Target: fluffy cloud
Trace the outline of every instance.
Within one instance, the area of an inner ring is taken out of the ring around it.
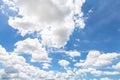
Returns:
[[[112,66],[114,69],[120,69],[120,62],[118,63],[117,64]]]
[[[75,3],[74,8],[74,15],[76,15],[76,17],[74,17],[75,22],[76,26],[80,26],[80,28],[84,28],[85,26],[84,22],[83,24],[84,20],[82,17],[83,17],[83,12],[81,12],[82,7],[81,9],[81,7],[85,1],[86,0],[75,0],[74,5]]]
[[[60,1],[60,0],[40,0],[33,1],[35,0],[28,0],[30,1],[25,0],[21,1],[22,0],[3,0],[4,3],[8,5],[8,6],[16,11],[17,11],[18,15],[16,16],[9,16],[9,21],[8,19],[9,24],[12,28],[17,29],[22,36],[26,36],[24,35],[29,34],[36,32],[37,31],[39,35],[42,39],[42,44],[46,46],[60,48],[64,46],[67,42],[68,41],[70,36],[75,28],[74,24],[76,24],[81,27],[79,28],[84,28],[85,24],[84,23],[84,18],[82,18],[83,14],[83,13],[81,10],[82,5],[84,4],[85,0],[75,0],[74,2],[71,0],[68,1],[64,0]],[[77,14],[79,16],[73,16]]]
[[[70,79],[68,80],[81,79],[86,79],[84,78],[88,75],[86,74],[89,73],[95,76],[110,76],[119,75],[120,73],[119,71],[108,71],[100,70],[94,67],[92,69],[91,66],[87,67],[82,67],[74,69],[68,68],[67,67],[70,63],[66,60],[59,60],[58,63],[66,69],[66,72],[60,72],[49,70],[46,71],[34,66],[27,63],[26,62],[25,58],[21,56],[17,55],[14,55],[16,54],[12,52],[9,54],[1,45],[0,50],[1,50],[0,55],[5,57],[5,59],[0,58],[0,64],[1,62],[3,66],[4,64],[4,67],[0,69],[0,79],[9,79],[7,80],[12,79],[10,80],[14,79],[18,79],[19,80],[23,79],[27,80],[25,79],[33,80],[33,79],[37,80],[41,79],[46,80],[52,79],[53,80],[63,80]],[[90,51],[87,57],[88,60],[88,56],[94,58],[97,56],[98,56],[98,58],[102,55],[104,55],[99,52],[100,51]],[[51,65],[47,63],[43,63],[43,69],[48,69],[50,66]],[[28,44],[29,42],[24,42],[25,40],[24,40],[22,41],[21,42],[21,46],[22,44],[21,50],[22,48],[21,52],[22,52],[23,48],[23,42],[28,46]],[[18,46],[17,44],[15,49],[14,51],[19,53],[19,49],[16,47]],[[31,54],[29,50],[28,49],[28,52],[26,47],[25,49],[26,51],[23,51],[25,54],[25,52]],[[108,61],[110,58],[111,60],[111,56],[107,56]],[[112,58],[115,57],[116,57],[114,53],[114,56],[112,52]],[[33,51],[35,51],[33,50],[37,48],[34,48],[30,49]],[[36,39],[30,39],[29,37],[29,39],[34,41]],[[81,61],[81,63],[87,62],[85,61]],[[115,65],[113,66],[119,65],[119,63]],[[40,45],[38,44],[35,45],[38,47],[37,45]],[[37,41],[39,42],[38,39]],[[31,45],[33,45],[32,43]]]
[[[97,51],[96,51],[92,50],[94,51],[89,51],[89,52],[85,61],[84,62],[76,63],[75,66],[92,66],[99,67],[108,65],[112,63],[112,61],[116,60],[120,55],[117,53],[109,53],[101,54],[101,52]]]
[[[94,76],[98,76],[96,77],[101,76],[111,76],[120,75],[120,72],[116,71],[109,71],[99,70],[95,68],[81,68],[75,71],[75,73],[76,76],[82,76],[86,74],[91,74]],[[88,75],[86,75],[86,76],[87,76]]]
[[[48,58],[48,55],[45,49],[45,47],[44,49],[37,38],[35,39],[28,38],[22,41],[18,41],[15,45],[16,47],[14,51],[15,53],[19,53],[20,55],[20,53],[31,54],[32,56],[32,57],[31,61],[34,62],[47,62],[51,59]]]
[[[58,62],[61,66],[66,67],[70,64],[69,63],[67,60],[61,60]]]
[[[34,66],[27,63],[26,62],[24,58],[24,57],[16,55],[14,54],[16,53],[11,52],[11,54],[7,54],[9,53],[1,46],[0,47],[0,51],[1,49],[0,56],[1,58],[1,56],[5,55],[6,59],[4,60],[3,60],[0,58],[0,64],[1,64],[5,67],[1,68],[0,69],[0,79],[2,80],[6,79],[4,80],[12,80],[14,79],[21,80],[25,79],[23,80],[40,80],[38,79],[47,80],[61,80],[61,79],[63,80],[70,79],[74,80],[72,76],[73,76],[73,74],[71,70],[67,70],[66,74],[65,72],[57,72],[50,70],[48,71],[42,70],[39,68]],[[49,64],[45,63],[43,63],[44,68],[48,68],[49,66]],[[65,63],[64,67],[65,65],[66,67],[69,63],[67,61],[63,60]],[[37,47],[39,47],[38,45]]]
[[[0,53],[1,57],[3,55],[8,55],[8,54],[4,48],[0,45]]]
[[[24,36],[27,34],[31,34],[37,31],[37,35],[41,38],[40,42],[37,38],[31,39],[32,38],[27,38],[24,40],[16,42],[14,51],[10,53],[5,50],[1,45],[0,48],[0,65],[2,64],[3,67],[0,66],[0,79],[5,79],[10,80],[14,79],[21,80],[40,80],[38,79],[45,80],[73,80],[77,79],[76,76],[81,76],[77,78],[83,80],[87,74],[88,73],[92,74],[94,76],[108,76],[112,75],[112,76],[116,75],[120,75],[120,71],[108,71],[107,72],[107,68],[103,66],[107,66],[117,59],[119,55],[118,53],[102,53],[99,51],[95,51],[93,50],[89,52],[86,58],[86,60],[80,60],[80,62],[75,64],[76,67],[74,69],[68,68],[69,62],[70,61],[64,60],[60,60],[58,61],[59,65],[60,65],[66,69],[66,72],[60,72],[49,70],[50,64],[46,63],[42,63],[42,70],[39,68],[29,64],[30,63],[26,63],[26,59],[22,56],[16,54],[29,54],[32,56],[31,61],[34,62],[48,62],[51,60],[48,56],[48,54],[44,47],[52,47],[59,48],[64,47],[73,31],[75,28],[74,24],[75,25],[79,26],[80,28],[84,28],[85,26],[83,16],[84,15],[82,11],[81,10],[82,5],[84,4],[85,0],[68,0],[70,1],[64,0],[35,0],[37,1],[31,0],[3,0],[3,2],[7,5],[8,5],[9,9],[13,11],[18,11],[18,12],[17,16],[9,16],[9,21],[8,19],[9,24],[12,28],[17,29],[20,34],[20,35]],[[66,53],[68,55],[73,58],[74,57],[79,56],[80,58],[81,54],[79,52],[75,51],[71,51]],[[118,64],[112,66],[112,68],[116,69],[120,69],[119,67],[119,63],[116,63]],[[105,68],[106,70],[106,71],[98,69],[100,68]],[[105,78],[100,79],[103,80],[109,80],[111,79]],[[3,10],[2,6],[0,9]],[[47,71],[44,69],[48,69]]]
[[[111,64],[113,60],[114,62],[115,58],[116,60],[118,56],[120,56],[118,53],[107,53],[105,54],[101,54],[98,58],[95,64],[93,65],[96,66],[102,66]]]
[[[17,63],[22,64],[24,64],[26,62],[24,58],[22,56],[12,55],[13,54],[10,55],[0,44],[0,62],[4,65],[13,65]]]
[[[69,51],[71,52],[67,52],[65,53],[71,57],[76,57],[81,55],[80,52],[76,51]]]
[[[113,79],[107,78],[102,78],[99,80],[111,80]]]
[[[41,68],[45,69],[48,69],[51,65],[47,63],[43,63],[43,67]]]
[[[119,75],[120,73],[120,72],[116,71],[111,72],[107,71],[104,71],[103,74],[106,75]]]
[[[111,66],[113,62],[113,61],[117,61],[120,55],[118,54],[120,53],[102,53],[99,51],[98,51],[93,50],[89,51],[87,56],[86,59],[87,60],[80,60],[80,62],[75,64],[74,66],[78,67],[79,68],[75,70],[76,77],[77,76],[81,75],[80,78],[81,76],[82,78],[82,74],[86,74],[89,73],[95,76],[109,76],[113,75],[111,76],[119,75],[120,73],[119,71],[115,70],[114,70],[111,68],[117,69],[118,66],[119,68],[119,63],[115,65]],[[114,71],[109,71],[109,69],[113,70]],[[107,70],[104,70],[105,69]]]

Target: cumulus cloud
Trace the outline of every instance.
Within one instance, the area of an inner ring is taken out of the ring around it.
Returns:
[[[2,80],[6,79],[4,80],[12,80],[14,79],[21,80],[25,79],[23,80],[40,80],[38,79],[47,80],[63,80],[70,79],[74,80],[71,78],[75,78],[71,76],[73,76],[73,74],[71,70],[67,70],[67,72],[57,72],[50,70],[48,71],[42,70],[39,68],[29,64],[30,63],[26,63],[25,58],[21,56],[17,55],[14,54],[16,53],[11,52],[11,54],[7,54],[9,53],[1,46],[0,48],[1,52],[0,51],[0,56],[5,55],[6,59],[7,60],[2,60],[0,57],[0,63],[5,66],[2,68],[0,68],[0,79]],[[48,68],[49,66],[49,64],[47,63],[43,63],[44,68]],[[66,66],[70,63],[66,62],[68,61],[62,60],[65,61],[65,65],[63,66]]]
[[[91,67],[89,64],[89,67],[85,67],[75,68],[74,69],[68,68],[69,63],[70,65],[69,61],[65,60],[59,60],[58,63],[67,70],[65,71],[67,72],[59,72],[51,70],[42,70],[44,69],[48,69],[51,65],[47,63],[43,63],[43,69],[41,69],[32,65],[31,66],[28,62],[27,64],[26,61],[24,57],[17,55],[16,56],[14,52],[11,52],[10,54],[5,50],[6,49],[1,46],[0,49],[1,50],[0,55],[5,57],[5,59],[1,58],[0,59],[0,64],[1,62],[3,66],[4,64],[4,67],[0,69],[0,79],[9,79],[7,80],[12,79],[10,80],[14,79],[18,79],[19,80],[23,79],[27,80],[25,79],[33,80],[33,79],[37,80],[41,79],[46,80],[51,80],[49,79],[56,80],[63,80],[70,79],[68,80],[81,79],[86,79],[87,73],[89,73],[95,76],[111,76],[120,75],[120,72],[118,71],[109,71],[99,70],[99,68],[95,67]],[[95,58],[97,55],[98,57],[104,54],[100,54],[100,52],[98,51],[90,51],[88,55],[92,57],[93,58]],[[19,45],[16,45],[15,52],[18,53],[20,52],[18,48],[17,47]],[[28,51],[30,55],[31,54],[29,50],[27,51],[23,51],[24,53],[28,53]],[[25,41],[24,39],[22,42],[21,40],[21,46],[22,44],[21,50],[23,47],[23,41]],[[27,47],[29,42],[26,41],[24,44],[26,43]],[[109,60],[111,56],[107,56],[108,61]],[[83,61],[79,61],[82,63],[86,62],[85,61],[84,59]],[[114,53],[114,57],[112,53],[112,58],[115,57],[116,57]],[[32,51],[35,51],[33,50],[37,48],[33,48],[32,48]],[[36,39],[30,39],[34,41]],[[37,45],[40,45],[38,44],[35,45],[38,47]],[[27,50],[27,48],[24,49]],[[118,65],[120,64],[115,64]],[[33,45],[32,43],[31,45]],[[87,58],[88,60],[88,57]]]
[[[102,78],[99,80],[112,80],[112,79],[105,77],[107,78]]]
[[[49,69],[52,65],[46,62],[52,61],[50,60],[52,59],[48,57],[48,54],[45,48],[46,46],[48,47],[52,47],[59,48],[64,47],[69,39],[70,36],[74,30],[76,26],[79,26],[81,29],[85,27],[84,19],[83,16],[84,14],[81,9],[83,4],[84,4],[85,0],[56,0],[35,0],[37,1],[31,0],[2,0],[7,7],[9,7],[9,10],[19,13],[13,16],[8,15],[9,17],[8,24],[19,32],[21,36],[25,36],[27,34],[32,34],[37,31],[37,37],[33,39],[31,38],[26,38],[25,40],[19,41],[15,43],[15,47],[16,47],[13,52],[7,52],[1,45],[0,48],[0,65],[5,66],[0,68],[0,79],[5,79],[10,80],[8,79],[27,80],[40,80],[38,79],[45,80],[72,80],[77,79],[76,77],[83,80],[87,74],[88,73],[92,74],[94,76],[109,76],[120,75],[120,72],[116,70],[117,71],[108,71],[106,70],[108,69],[103,66],[107,66],[109,65],[120,56],[118,53],[101,53],[100,51],[90,50],[85,60],[81,60],[78,63],[74,62],[71,65],[75,63],[74,69],[70,68],[69,63],[70,65],[70,62],[66,60],[62,59],[58,61],[58,64],[66,69],[66,72],[60,72],[54,71]],[[26,62],[26,59],[22,56],[18,55],[20,54],[30,54],[32,58],[31,57],[31,62],[40,62],[42,66],[43,70],[30,64]],[[65,51],[67,55],[68,55],[73,58],[79,56],[80,58],[81,54],[81,53],[76,51],[72,51],[68,52]],[[117,64],[112,66],[113,69],[120,69],[119,64],[118,62]],[[106,71],[98,69],[104,67]],[[100,79],[103,80],[109,80],[111,79],[105,78]],[[5,12],[1,6],[0,10],[4,11],[3,15]],[[38,40],[38,37],[40,37],[41,41]],[[45,62],[45,63],[41,63],[41,62]]]
[[[74,11],[75,9],[74,14],[76,17],[74,17],[75,22],[76,26],[80,26],[78,27],[83,28],[85,27],[85,23],[83,23],[84,21],[83,17],[82,19],[83,15],[83,12],[81,10],[82,8],[81,7],[85,1],[86,0],[75,0],[74,5],[75,3],[74,7]]]
[[[115,65],[111,66],[109,65],[112,65],[113,61],[117,61],[117,60],[119,57],[120,56],[119,53],[102,53],[99,51],[98,51],[93,50],[89,51],[87,56],[86,59],[87,60],[80,60],[80,62],[78,62],[75,64],[73,65],[79,68],[76,70],[75,71],[76,76],[79,76],[80,75],[89,73],[95,76],[112,76],[119,75],[120,73],[119,71],[115,70],[112,69],[117,69],[118,66],[119,68],[119,63]],[[113,70],[114,71],[109,71],[109,69]],[[104,70],[105,68],[107,70]],[[101,70],[102,68],[103,70]]]
[[[91,67],[87,68],[82,68],[75,71],[75,75],[78,76],[82,76],[86,74],[91,74],[92,75],[97,77],[100,76],[113,76],[120,75],[120,72],[118,71],[109,71],[99,70],[95,68],[89,68]],[[86,75],[86,76],[87,76],[88,75]]]
[[[120,62],[116,63],[118,64],[111,66],[115,69],[120,69]]]
[[[11,55],[5,50],[6,49],[1,46],[0,47],[0,62],[4,65],[13,65],[17,63],[22,64],[23,64],[27,61],[21,56],[13,55],[11,53]]]
[[[61,60],[58,62],[61,66],[66,67],[70,64],[69,63],[67,60]]]
[[[47,63],[43,63],[43,67],[41,68],[45,69],[49,69],[49,68],[51,65]]]
[[[89,52],[85,61],[84,62],[76,63],[75,66],[92,66],[99,67],[106,66],[112,63],[112,61],[116,60],[120,55],[117,53],[108,53],[102,54],[100,53],[102,52],[93,50],[92,52],[92,50],[90,51]]]
[[[32,57],[31,61],[34,62],[46,62],[50,61],[50,58],[48,58],[48,54],[45,49],[45,47],[44,49],[37,38],[35,39],[28,38],[22,41],[19,41],[15,44],[16,48],[14,50],[15,54],[16,53],[22,54],[20,53],[27,54],[31,54],[32,56]]]
[[[1,57],[3,55],[8,55],[8,54],[4,48],[0,45],[0,53]]]
[[[71,52],[67,52],[65,53],[71,57],[76,57],[81,55],[80,52],[76,51],[69,51]]]
[[[9,16],[9,18],[8,22],[11,27],[18,30],[21,35],[24,36],[27,34],[32,34],[30,33],[38,32],[42,39],[42,44],[46,46],[60,48],[64,46],[67,42],[68,41],[70,36],[75,28],[75,26],[73,25],[77,24],[80,28],[84,28],[85,24],[84,22],[83,13],[81,10],[82,6],[85,2],[85,0],[75,0],[74,2],[71,0],[65,1],[67,0],[61,0],[63,1],[57,0],[35,0],[37,1],[32,0],[26,1],[28,0],[22,0],[24,1],[18,0],[3,0],[3,2],[13,9],[18,12],[17,16]],[[79,16],[74,16],[77,14]]]

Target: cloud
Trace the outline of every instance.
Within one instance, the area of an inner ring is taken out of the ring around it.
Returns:
[[[70,65],[70,62],[64,59],[59,60],[58,63],[60,66],[64,67],[66,71],[65,72],[59,71],[55,71],[50,68],[54,66],[46,62],[51,62],[51,58],[49,58],[48,53],[46,50],[46,47],[50,47],[61,48],[65,46],[70,37],[70,36],[76,27],[77,26],[82,29],[85,27],[84,19],[83,17],[84,13],[82,11],[82,6],[85,2],[85,0],[74,0],[74,2],[72,2],[72,0],[67,1],[65,0],[35,0],[37,1],[31,0],[3,0],[3,1],[9,8],[9,9],[18,13],[14,16],[7,15],[9,16],[8,24],[19,32],[21,36],[25,36],[28,34],[34,34],[34,32],[37,32],[37,37],[33,38],[35,39],[29,38],[24,39],[26,40],[19,41],[15,43],[15,47],[14,51],[10,52],[7,52],[1,45],[0,48],[0,65],[2,65],[2,67],[0,67],[0,79],[15,79],[26,80],[40,80],[38,79],[47,80],[73,80],[77,79],[76,76],[79,79],[85,79],[90,74],[96,77],[100,76],[101,77],[120,75],[120,71],[117,71],[119,68],[119,62],[115,65],[113,65],[113,61],[115,61],[120,55],[117,53],[103,53],[99,51],[94,50],[90,50],[85,60],[80,60],[80,62],[72,62]],[[26,59],[21,55],[18,54],[30,54],[32,58],[31,57],[31,62],[39,62],[41,65],[42,69],[39,68],[34,65],[27,63]],[[79,58],[81,55],[81,53],[76,51],[70,51],[68,52],[64,51],[67,55],[73,58],[78,56]],[[115,71],[109,71],[108,68],[109,67],[115,70]],[[107,78],[103,78],[100,80],[110,80]],[[74,65],[74,69],[73,69],[71,65]],[[40,42],[38,38],[42,39],[40,40]],[[2,7],[1,10],[3,10],[4,11]],[[101,69],[104,68],[103,70]]]
[[[81,76],[82,77],[84,75],[87,77],[88,75],[87,74],[90,74],[97,77],[99,76],[99,77],[102,77],[102,76],[116,76],[116,75],[120,75],[120,72],[119,71],[105,71],[105,70],[100,70],[96,68],[91,68],[89,67],[89,68],[80,68],[80,69],[78,69],[75,71],[75,74],[76,76]],[[86,75],[85,75],[86,74]]]
[[[102,78],[99,80],[112,80],[112,79],[105,77],[107,78]]]
[[[81,6],[85,3],[86,0],[75,0],[74,5],[75,3],[74,8],[74,13],[75,17],[74,18],[76,26],[79,26],[80,28],[84,28],[85,26],[84,22],[83,24],[84,21],[83,14]]]
[[[118,53],[108,53],[104,54],[101,54],[98,58],[95,64],[93,65],[96,66],[103,66],[111,64],[112,62],[113,61],[119,57],[117,56],[120,56]]]
[[[31,61],[34,62],[46,62],[50,61],[50,58],[48,58],[48,54],[45,49],[45,47],[44,49],[37,38],[34,39],[29,38],[25,39],[26,40],[16,42],[15,46],[17,47],[14,49],[15,54],[16,53],[22,54],[20,53],[27,54],[31,54],[32,58]]]
[[[30,63],[26,63],[25,58],[21,56],[17,55],[16,56],[14,52],[11,52],[11,54],[7,54],[9,53],[7,52],[6,51],[2,46],[0,48],[1,52],[0,54],[1,56],[5,54],[3,53],[6,53],[4,57],[6,58],[6,60],[2,60],[0,57],[0,64],[1,64],[5,67],[0,68],[0,78],[1,80],[5,79],[9,80],[10,78],[10,80],[14,79],[21,80],[25,79],[23,80],[29,80],[27,79],[31,80],[35,79],[36,80],[42,79],[43,80],[60,80],[60,79],[64,80],[73,78],[72,71],[68,70],[67,70],[66,74],[65,72],[58,72],[50,70],[46,71],[34,66],[29,64]],[[43,63],[44,68],[48,68],[49,66],[49,64],[45,63]],[[63,66],[67,66],[68,65],[68,61],[62,60],[65,61],[65,65]],[[37,47],[39,47],[38,45]]]
[[[4,69],[0,69],[0,79],[1,79],[3,72],[4,74]]]
[[[120,74],[120,72],[116,70],[113,70],[120,64],[118,64],[111,66],[113,63],[113,61],[117,61],[120,55],[118,54],[120,53],[114,53],[116,52],[110,53],[102,53],[99,51],[94,50],[90,50],[88,53],[88,54],[85,60],[80,60],[80,62],[75,63],[74,66],[78,68],[76,70],[75,68],[75,73],[77,77],[80,76],[80,77],[84,76],[85,78],[85,73],[87,78],[87,74],[92,74],[94,76],[115,76]],[[110,69],[111,71],[108,70]]]
[[[67,60],[59,60],[59,62],[58,62],[61,66],[66,67],[70,64],[69,63]]]
[[[109,71],[104,71],[103,74],[106,75],[119,75],[120,73],[120,72],[116,71],[111,72]]]
[[[4,65],[13,65],[17,63],[19,64],[23,64],[27,61],[21,56],[13,55],[11,54],[10,56],[9,52],[6,51],[5,48],[3,48],[0,44],[0,52],[1,50],[0,55],[0,62]]]
[[[101,54],[101,52],[93,50],[91,50],[90,52],[89,50],[89,54],[88,52],[87,58],[84,62],[76,63],[75,66],[89,66],[87,67],[91,66],[98,67],[106,66],[112,63],[112,61],[116,60],[120,55],[117,53],[109,53]]]
[[[8,55],[7,51],[0,45],[0,54],[1,56],[6,55]]]
[[[63,47],[67,42],[65,42],[69,40],[69,36],[71,34],[71,31],[72,29],[70,28],[70,26],[69,27],[64,27],[62,28],[62,24],[61,27],[55,29],[50,29],[49,31],[48,29],[45,29],[44,30],[40,32],[40,34],[42,38],[42,45],[44,45],[44,46],[48,46],[48,47],[56,47],[56,48],[60,48]],[[71,29],[71,30],[70,30]]]
[[[74,28],[72,18],[72,13],[68,4],[66,3],[62,4],[62,6],[59,2],[61,1],[58,1],[59,4],[54,3],[57,1],[51,1],[47,0],[43,1],[42,0],[38,0],[34,2],[33,0],[27,1],[28,0],[20,1],[19,0],[15,2],[16,5],[19,9],[19,15],[20,15],[24,16],[22,18],[16,17],[14,18],[10,17],[9,20],[9,26],[10,24],[13,28],[18,29],[22,36],[24,36],[26,34],[33,33],[35,31],[40,31],[40,34],[38,34],[42,37],[42,41],[43,45],[48,46],[57,47],[57,48],[61,47],[66,44],[66,41],[68,41],[71,34]],[[68,1],[69,4],[72,1]],[[51,27],[51,30],[49,30],[49,27]],[[47,28],[48,30],[46,34],[46,32]],[[24,7],[23,5],[24,3]],[[32,7],[31,5],[32,3]],[[48,40],[49,38],[49,42]],[[36,11],[33,11],[34,10]]]
[[[42,65],[44,66],[41,68],[45,69],[49,69],[49,68],[51,65],[47,63],[43,63]]]
[[[115,69],[120,69],[120,62],[116,63],[118,64],[111,66]]]
[[[80,28],[84,28],[85,26],[83,15],[83,13],[81,9],[83,4],[85,3],[85,0],[75,0],[74,2],[74,4],[72,0],[67,1],[65,0],[60,1],[58,0],[57,1],[53,0],[43,0],[45,1],[39,0],[35,0],[37,1],[32,0],[26,1],[28,0],[22,0],[24,1],[18,0],[3,0],[4,4],[5,4],[10,8],[14,9],[13,11],[14,13],[14,10],[17,11],[18,15],[17,13],[16,16],[9,16],[8,24],[13,28],[18,30],[19,33],[23,36],[24,36],[27,34],[31,34],[35,32],[38,32],[38,34],[42,39],[42,45],[44,45],[50,47],[60,48],[64,46],[67,42],[68,41],[70,36],[74,30],[76,26],[73,25],[77,24]],[[77,16],[73,16],[76,14],[80,17],[78,18]],[[4,12],[4,9],[3,10]]]
[[[10,66],[6,68],[5,67],[5,72],[8,73],[18,73],[18,70],[13,67],[14,66]]]
[[[66,72],[50,70],[43,70],[45,69],[49,69],[49,68],[51,65],[47,63],[43,63],[43,69],[41,69],[37,67],[33,66],[35,65],[30,65],[28,62],[27,64],[25,58],[16,54],[18,50],[18,52],[20,52],[17,46],[19,45],[16,43],[17,44],[15,49],[16,53],[12,52],[10,52],[10,54],[5,50],[6,49],[1,46],[0,48],[1,52],[0,55],[1,55],[0,57],[3,56],[4,56],[5,59],[0,58],[0,64],[1,62],[3,66],[5,66],[0,69],[0,79],[26,79],[24,80],[28,79],[31,80],[35,79],[36,80],[41,79],[46,80],[46,79],[50,80],[48,79],[59,80],[65,80],[67,79],[72,80],[77,79],[78,76],[78,79],[86,79],[88,73],[92,74],[94,76],[112,76],[119,75],[120,73],[119,71],[108,71],[107,72],[107,68],[105,68],[106,70],[105,71],[103,70],[99,70],[98,66],[94,67],[91,67],[91,65],[87,66],[89,67],[84,67],[76,68],[76,67],[73,69],[67,66],[70,64],[69,61],[65,60],[59,60],[58,62],[61,66],[65,68]],[[22,46],[26,46],[25,47],[29,45],[30,46],[29,42],[27,42],[27,39],[24,40],[19,43],[22,45],[21,49],[22,49],[24,53],[25,51],[25,50],[31,54],[30,52],[35,50],[33,49],[37,49],[36,48],[32,48],[27,51],[27,48],[23,49],[22,48],[24,47]],[[96,58],[97,55],[98,57],[99,58],[102,54],[98,51],[90,51],[88,55],[87,56],[87,60],[90,56],[92,58]],[[111,60],[109,59],[113,59],[113,56],[116,60],[117,59],[115,55],[117,55],[112,53],[111,52],[112,57],[107,55],[107,56],[105,55],[103,56],[108,58],[105,59]],[[40,42],[36,39],[30,39],[29,37],[29,41],[36,41]],[[80,60],[81,64],[85,63],[87,61],[85,60]],[[37,43],[36,45],[39,49],[39,46],[37,45],[41,45]],[[34,43],[32,44],[31,45],[35,44],[35,42],[31,42]],[[25,45],[23,45],[23,41],[24,43]],[[114,65],[115,66],[118,64]],[[32,51],[29,51],[30,50]],[[103,57],[102,58],[103,60]]]
[[[74,57],[81,56],[80,52],[76,51],[69,51],[71,52],[67,52],[65,53],[71,57]]]

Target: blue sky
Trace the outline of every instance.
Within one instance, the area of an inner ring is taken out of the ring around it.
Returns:
[[[57,2],[54,0],[47,0],[43,1],[39,0],[33,1],[35,0],[16,0],[18,1],[10,0],[2,0],[0,3],[0,26],[1,24],[0,31],[0,80],[21,80],[25,79],[34,80],[120,80],[120,51],[119,47],[120,43],[120,15],[119,17],[120,11],[119,9],[120,5],[120,1],[116,0],[117,1],[111,0],[107,1],[103,0],[98,1],[96,0],[76,0],[72,1],[72,0],[67,1],[65,0],[61,1],[57,0]]]

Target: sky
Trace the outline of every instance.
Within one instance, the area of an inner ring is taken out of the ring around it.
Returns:
[[[120,80],[120,15],[119,17],[120,12],[119,8],[120,6],[120,0],[0,0],[0,80]]]

